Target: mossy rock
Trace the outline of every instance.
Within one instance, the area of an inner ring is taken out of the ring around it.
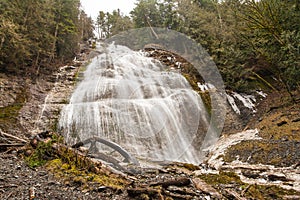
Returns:
[[[204,174],[200,175],[200,178],[204,180],[207,183],[212,186],[219,191],[221,191],[224,196],[227,196],[226,191],[224,191],[224,188],[229,187],[234,188],[240,196],[242,196],[248,199],[266,200],[283,199],[284,196],[289,195],[299,195],[300,193],[294,190],[287,190],[277,186],[258,185],[256,184],[250,185],[246,183],[243,183],[240,179],[234,172],[228,171],[220,171],[219,174]]]
[[[225,154],[224,159],[227,162],[231,162],[238,159],[243,162],[247,162],[251,164],[261,164],[272,165],[280,167],[285,167],[290,166],[300,161],[300,151],[299,153],[300,146],[300,142],[296,141],[266,140],[250,140],[248,141],[244,141],[236,145],[230,147]]]
[[[259,130],[260,128],[260,133],[259,135],[265,139],[280,140],[289,140],[300,141],[300,120],[296,120],[300,118],[300,110],[295,108],[293,108],[287,109],[279,112],[279,111],[272,113],[265,117],[263,119],[258,125]]]
[[[106,186],[117,189],[121,189],[128,185],[128,181],[124,178],[119,176],[114,176],[110,174],[102,173],[100,173],[96,174],[91,172],[86,168],[80,168],[74,164],[70,163],[66,163],[66,162],[59,158],[47,162],[46,167],[49,170],[56,176],[65,180],[70,181],[75,184],[85,187],[87,186],[89,182],[92,182],[97,183],[103,186]]]
[[[23,106],[26,101],[27,97],[27,91],[25,88],[21,90],[20,91],[17,95],[14,103],[5,107],[0,107],[0,128],[2,128],[4,130],[8,130],[12,127],[14,127],[19,123],[18,118],[19,112],[20,110]]]
[[[44,141],[39,141],[35,149],[32,147],[29,148],[34,152],[29,156],[25,158],[25,159],[29,167],[33,168],[37,167],[44,166],[56,176],[65,180],[73,183],[82,187],[87,186],[89,182],[91,182],[117,189],[123,188],[128,184],[128,180],[122,176],[113,173],[103,166],[102,167],[102,163],[93,162],[88,158],[83,155],[79,155],[78,152],[65,146],[61,144],[63,140],[63,138],[57,134],[51,133],[46,135],[48,138]]]

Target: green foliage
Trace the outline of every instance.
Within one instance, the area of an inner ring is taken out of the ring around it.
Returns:
[[[47,157],[51,155],[51,146],[52,142],[45,143],[41,142],[40,142],[37,147],[33,153],[33,154],[26,158],[25,159],[26,162],[30,168],[33,168],[41,166],[47,163],[48,159]]]
[[[24,68],[31,73],[34,72],[38,73],[41,66],[47,66],[55,59],[71,58],[77,50],[77,43],[84,37],[90,37],[92,33],[91,29],[92,23],[82,11],[79,19],[78,17],[80,12],[79,7],[80,0],[16,0],[14,1],[0,0],[0,60],[0,65],[2,70],[9,70],[15,72]],[[85,31],[80,27],[85,27]]]
[[[298,21],[296,20],[300,18],[299,9],[299,1],[293,1],[267,0],[263,0],[258,2],[254,1],[246,1],[245,8],[242,12],[243,19],[245,20],[249,37],[248,43],[253,47],[252,51],[256,53],[257,57],[264,58],[270,67],[269,69],[274,76],[283,83],[288,90],[295,89],[299,86],[299,75],[300,71],[299,46],[299,32],[300,26]]]
[[[115,10],[111,13],[107,12],[107,13],[102,12],[104,11],[100,11],[97,18],[96,25],[99,37],[102,38],[106,38],[124,31],[128,30],[134,27],[133,26],[131,19],[127,16],[123,16],[120,14],[120,10],[118,9],[119,10]]]
[[[163,24],[163,20],[159,9],[159,4],[157,0],[139,0],[135,7],[131,13],[133,20],[135,23],[136,28],[147,27],[151,26],[154,27],[159,27]]]
[[[139,0],[131,13],[131,18],[120,15],[120,10],[116,10],[111,13],[99,12],[96,25],[100,38],[109,37],[132,28],[149,27],[167,27],[187,35],[206,48],[218,67],[228,88],[235,90],[247,90],[254,85],[256,86],[275,85],[279,88],[283,87],[289,91],[299,88],[300,63],[299,48],[299,32],[300,4],[298,0],[263,0],[259,1],[249,0],[244,1],[236,0],[226,0],[222,1],[210,0]],[[87,40],[93,36],[92,20],[86,16],[84,12],[79,9],[80,0],[18,0],[12,1],[0,0],[0,64],[2,70],[18,70],[25,67],[38,73],[40,66],[46,66],[54,60],[70,59],[78,49],[78,43],[81,39]]]
[[[64,140],[63,139],[61,136],[54,134],[52,134],[50,140],[46,142],[38,142],[38,143],[37,147],[33,150],[33,153],[29,156],[25,158],[25,160],[29,167],[33,168],[41,166],[45,164],[50,160],[54,158],[55,156],[53,153],[52,145],[55,143],[60,143]]]
[[[300,72],[299,59],[299,25],[300,11],[299,1],[295,0],[290,1],[284,0],[263,0],[259,1],[249,0],[245,1],[235,0],[215,1],[217,0],[179,0],[181,1],[169,0],[157,1],[155,0],[139,0],[131,14],[136,27],[154,26],[163,27],[168,27],[185,34],[189,36],[205,48],[214,60],[217,65],[226,84],[227,88],[242,91],[248,90],[252,87],[262,87],[274,88],[273,85],[286,88],[288,91],[299,88],[299,76]],[[277,82],[272,78],[276,78]],[[269,83],[270,79],[273,83]]]

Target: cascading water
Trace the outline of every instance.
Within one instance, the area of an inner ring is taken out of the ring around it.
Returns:
[[[153,59],[145,56],[145,53],[133,51],[125,47],[112,44],[105,48],[105,52],[93,59],[87,67],[82,81],[71,96],[70,103],[63,108],[59,123],[59,129],[63,134],[68,144],[72,145],[80,141],[96,136],[117,143],[137,158],[142,159],[160,161],[178,161],[198,164],[202,160],[201,143],[209,125],[209,116],[199,95],[192,89],[187,81],[180,73],[170,71],[168,67]],[[100,152],[102,147],[98,145]]]

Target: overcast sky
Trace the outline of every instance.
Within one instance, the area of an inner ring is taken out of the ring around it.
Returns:
[[[99,11],[111,12],[119,8],[124,15],[129,15],[129,13],[135,6],[135,4],[136,0],[81,0],[81,3],[83,8],[88,16],[91,16],[95,20],[98,15]]]

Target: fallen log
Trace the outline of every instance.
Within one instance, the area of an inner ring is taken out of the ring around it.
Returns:
[[[132,175],[133,174],[134,174],[133,172],[126,168],[120,165],[118,160],[117,160],[110,156],[108,156],[102,153],[98,153],[96,154],[89,154],[87,155],[91,157],[92,158],[99,159],[107,163],[112,165],[112,167],[119,171],[125,172]]]
[[[10,147],[20,147],[26,145],[23,143],[11,143],[13,144],[5,143],[0,143],[0,148],[3,147],[5,148]]]
[[[218,199],[222,199],[223,196],[215,189],[211,186],[209,185],[204,181],[199,178],[194,178],[193,180],[192,178],[192,182],[194,183],[196,189],[200,190],[201,191],[206,194],[210,195]]]
[[[116,177],[121,177],[126,179],[126,175],[120,171],[118,171],[113,168],[103,164],[103,163],[98,160],[91,158],[87,157],[86,155],[75,149],[66,146],[62,144],[53,144],[52,147],[56,154],[66,162],[69,163],[74,163],[77,167],[85,169],[92,172],[96,174],[104,174]]]
[[[0,134],[3,136],[7,137],[20,141],[20,142],[27,143],[28,141],[18,137],[4,132],[0,129]]]
[[[191,182],[189,178],[184,177],[180,177],[180,178],[168,180],[160,182],[150,183],[150,186],[162,186],[163,188],[167,188],[169,186],[178,186],[180,187],[189,185]]]
[[[38,143],[47,143],[51,142],[51,149],[47,149],[48,154],[52,158],[59,157],[65,162],[69,164],[73,164],[79,168],[86,169],[96,174],[103,173],[107,175],[111,175],[117,178],[121,177],[125,179],[128,177],[124,172],[131,174],[133,173],[126,168],[125,168],[120,165],[117,160],[113,158],[100,153],[87,155],[87,153],[74,148],[72,148],[59,142],[52,143],[52,138],[56,133],[46,131],[36,135],[31,139],[30,144],[33,148],[38,148]],[[78,143],[72,147],[80,147],[90,140],[95,141],[91,138],[83,142]],[[115,167],[110,166],[111,163]],[[53,137],[56,138],[58,137]]]
[[[95,137],[97,136],[90,138],[81,142],[77,143],[72,146],[72,148],[78,148],[87,144],[95,142],[95,141],[106,145],[110,147],[118,152],[124,157],[126,162],[130,162],[136,165],[139,165],[139,162],[124,149],[122,147],[115,143],[104,139],[99,137]]]
[[[185,195],[196,196],[198,195],[197,192],[196,193],[193,189],[195,188],[192,188],[188,187],[190,186],[184,187],[171,186],[167,188],[167,190],[173,193]]]

